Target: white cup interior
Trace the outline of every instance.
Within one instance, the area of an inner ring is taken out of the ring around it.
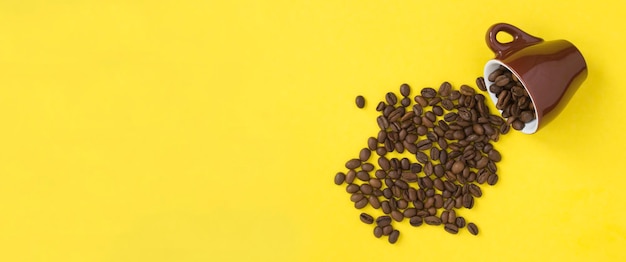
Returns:
[[[489,88],[494,82],[489,81],[488,78],[489,74],[490,74],[501,66],[505,67],[515,75],[519,80],[522,84],[525,89],[526,85],[517,73],[506,65],[500,61],[495,59],[492,59],[487,62],[484,68],[484,79],[490,99],[491,99],[494,105],[498,103],[498,99],[495,94],[490,91]],[[526,123],[525,122],[525,127],[520,132],[527,134],[532,134],[536,132],[538,128],[538,119],[536,118],[531,121]],[[529,93],[531,101],[533,104],[534,108],[537,108],[533,98]],[[497,110],[501,113],[502,113],[502,110]]]

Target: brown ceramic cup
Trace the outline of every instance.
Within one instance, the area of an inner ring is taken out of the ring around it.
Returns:
[[[494,83],[488,80],[488,75],[502,65],[512,72],[520,81],[529,94],[536,112],[536,119],[527,123],[521,131],[527,134],[532,134],[556,117],[563,109],[571,97],[586,78],[587,74],[587,65],[580,51],[571,43],[565,40],[545,41],[529,34],[512,25],[504,23],[499,23],[490,27],[486,36],[487,45],[496,54],[495,58],[487,62],[484,68],[484,76],[486,87],[490,86]],[[510,43],[500,43],[495,36],[500,32],[505,32],[514,37]],[[494,93],[488,91],[492,101],[495,105],[498,100]]]

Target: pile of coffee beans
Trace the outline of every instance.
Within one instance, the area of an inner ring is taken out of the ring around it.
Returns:
[[[511,125],[516,130],[522,130],[526,124],[536,118],[534,107],[529,95],[526,90],[514,74],[513,74],[506,68],[501,66],[488,76],[488,80],[494,83],[489,87],[489,91],[495,94],[498,99],[496,106],[497,109],[502,110],[502,117],[506,118],[507,123]]]
[[[509,132],[509,124],[498,115],[491,114],[485,103],[485,96],[468,85],[462,85],[455,91],[450,83],[444,81],[437,90],[426,86],[410,99],[411,87],[407,84],[400,85],[400,96],[393,92],[386,93],[385,100],[378,103],[376,109],[380,114],[376,120],[379,128],[378,135],[367,138],[367,146],[361,149],[357,158],[348,160],[345,164],[346,171],[337,173],[334,178],[334,184],[343,185],[356,209],[362,209],[369,205],[383,214],[375,216],[365,213],[360,213],[360,221],[374,225],[373,233],[375,237],[388,236],[389,243],[396,243],[400,234],[391,224],[407,220],[411,226],[418,227],[422,225],[440,226],[449,233],[456,234],[464,227],[473,235],[479,234],[476,224],[466,222],[455,210],[473,208],[476,199],[482,196],[481,184],[495,185],[498,179],[496,163],[501,160],[501,156],[492,143],[498,141],[500,135]],[[357,102],[358,107],[363,103]]]

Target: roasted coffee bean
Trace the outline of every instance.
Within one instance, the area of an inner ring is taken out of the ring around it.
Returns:
[[[391,213],[391,209],[390,205],[388,201],[382,201],[381,204],[381,208],[385,214],[389,214]]]
[[[424,173],[428,176],[432,175],[434,170],[433,167],[432,163],[430,162],[426,162],[426,163],[423,168]]]
[[[340,172],[338,172],[335,177],[334,179],[334,183],[337,185],[339,185],[343,184],[346,178],[346,175],[344,173]]]
[[[376,138],[372,137],[368,138],[368,148],[371,150],[376,150],[376,149],[378,146],[378,142]]]
[[[417,212],[417,209],[413,208],[407,208],[403,213],[404,217],[409,218],[416,216]]]
[[[437,194],[433,196],[434,200],[434,204],[435,208],[437,208],[438,209],[443,207],[443,199],[442,195]]]
[[[364,198],[360,200],[355,203],[354,206],[355,208],[360,209],[364,208],[369,203],[368,199]]]
[[[471,194],[466,194],[464,195],[463,196],[463,206],[466,208],[471,209],[473,207],[474,201],[474,200]]]
[[[348,161],[347,161],[345,165],[346,168],[351,169],[355,169],[361,165],[361,161],[358,159],[352,159]]]
[[[423,164],[427,163],[429,158],[428,159],[428,155],[420,151],[416,153],[416,160],[421,163]]]
[[[397,102],[397,96],[392,92],[388,92],[385,97],[387,104],[394,106]]]
[[[362,193],[353,193],[350,198],[351,201],[353,202],[357,202],[364,198],[364,197]]]
[[[481,197],[482,195],[482,191],[479,186],[478,186],[474,184],[470,184],[468,185],[469,189],[469,192],[475,197]]]
[[[462,228],[465,227],[465,223],[466,223],[464,218],[462,217],[456,217],[455,224],[456,224],[458,228]]]
[[[362,161],[367,161],[369,158],[371,154],[371,151],[367,148],[362,148],[359,154],[359,159]]]
[[[359,191],[360,190],[360,186],[355,184],[348,184],[350,185],[346,186],[346,191],[349,193],[354,193]]]
[[[357,178],[362,181],[368,181],[370,178],[369,174],[367,172],[363,171],[358,171],[356,175]]]
[[[503,75],[501,74],[505,71],[504,70],[500,68],[496,70],[489,74],[491,75],[488,76],[488,80],[492,82],[494,82],[498,76]]]
[[[467,224],[467,228],[469,232],[473,235],[477,235],[479,232],[477,227],[473,222],[472,224],[471,222]]]
[[[453,165],[452,166],[451,171],[456,174],[457,174],[461,173],[464,168],[465,168],[465,164],[461,161],[455,161]]]
[[[501,76],[496,77],[495,82],[496,85],[502,87],[506,86],[510,81],[510,80],[507,76],[503,75],[499,75]]]
[[[411,102],[410,98],[406,97],[405,97],[401,99],[400,103],[402,107],[408,107],[411,103]]]
[[[428,101],[423,96],[419,96],[419,95],[414,97],[414,101],[417,103],[416,107],[418,104],[420,109],[424,107],[428,106]],[[421,112],[418,114],[418,112],[415,112],[417,116],[418,115],[421,115]],[[415,108],[414,106],[414,112],[415,110]]]
[[[367,184],[362,184],[360,187],[360,191],[365,194],[367,195],[372,194],[373,190],[373,187],[371,185]]]
[[[376,218],[376,224],[381,227],[383,227],[389,225],[391,222],[391,218],[392,217],[384,215],[386,216],[380,216]]]
[[[439,165],[435,165],[433,168],[433,171],[436,177],[437,175],[438,179],[439,177],[443,177],[445,173],[445,171],[444,167],[440,164]]]
[[[393,244],[396,243],[399,237],[400,233],[398,230],[393,230],[390,234],[388,239],[389,243]]]
[[[378,163],[381,168],[381,169],[386,171],[390,169],[391,167],[390,163],[388,159],[384,157],[379,157],[378,162]]]
[[[446,210],[452,210],[450,209],[454,208],[455,201],[451,198],[447,198],[445,202],[444,203],[443,208]],[[443,193],[448,192],[450,191],[446,191]]]
[[[518,131],[523,129],[525,127],[525,123],[518,119],[514,121],[513,122],[511,125],[513,129],[518,130]]]
[[[496,174],[490,174],[488,178],[487,179],[487,183],[492,186],[496,184],[498,180],[498,175]]]
[[[476,80],[476,84],[479,89],[479,90],[483,91],[487,91],[487,90],[484,79],[483,77],[478,77]]]
[[[373,164],[367,163],[363,163],[361,167],[363,171],[368,172],[370,172],[374,170],[375,168]]]
[[[355,102],[358,108],[363,108],[365,104],[365,100],[363,96],[360,95],[356,97]]]
[[[388,236],[392,233],[393,229],[394,228],[390,225],[385,225],[387,226],[382,227],[383,231],[383,235]]]
[[[409,221],[410,225],[416,227],[421,226],[423,222],[423,218],[420,216],[416,216],[418,215],[411,217]]]
[[[424,222],[429,225],[440,225],[442,222],[440,218],[432,215],[428,216],[427,215],[424,219]]]
[[[451,92],[449,98],[452,100],[457,100],[461,97],[461,93],[459,91],[455,90],[454,90],[452,91]]]
[[[432,146],[432,141],[428,140],[422,140],[418,142],[417,142],[416,146],[418,147],[418,150],[422,151],[430,149]]]
[[[384,156],[387,152],[386,148],[384,147],[380,147],[376,149],[376,154],[379,156]]]
[[[349,170],[346,174],[345,183],[350,184],[352,184],[354,181],[356,177],[356,171],[352,170]]]
[[[378,197],[371,195],[373,196],[369,196],[368,199],[369,204],[374,208],[377,209],[381,207],[381,204],[378,198]]]
[[[427,98],[433,98],[435,97],[437,93],[433,88],[427,87],[423,89],[422,88],[421,93],[422,97]]]
[[[397,210],[393,210],[391,213],[391,217],[396,221],[400,222],[404,219],[404,215],[400,212]]]
[[[377,123],[380,129],[383,130],[387,130],[385,129],[389,128],[389,122],[385,116],[378,116],[377,119]]]
[[[366,213],[361,213],[360,216],[360,220],[364,223],[368,224],[372,224],[374,222],[374,218],[370,215]]]
[[[442,97],[446,97],[449,96],[452,90],[452,87],[450,83],[448,82],[443,82],[440,86],[438,92]]]
[[[445,210],[447,211],[443,211],[440,216],[441,221],[445,223],[447,223],[449,214],[449,211]]]
[[[380,169],[379,169],[375,171],[375,177],[379,179],[384,179],[387,175],[388,174],[384,171]]]
[[[382,237],[383,233],[383,231],[381,227],[380,226],[376,226],[373,231],[374,236],[377,238],[378,238]]]
[[[400,94],[405,97],[409,96],[410,94],[410,86],[408,84],[404,83],[400,86]]]
[[[469,96],[473,96],[475,94],[475,90],[469,86],[465,85],[461,85],[459,91],[462,95]]]
[[[525,123],[532,121],[535,117],[533,112],[531,111],[523,111],[520,115],[520,120]]]
[[[458,232],[458,228],[455,224],[447,223],[449,224],[445,224],[444,229],[449,233],[453,234],[457,234]]]
[[[378,103],[376,109],[376,111],[381,112],[383,111],[386,106],[386,104],[385,103],[381,101],[381,102]]]

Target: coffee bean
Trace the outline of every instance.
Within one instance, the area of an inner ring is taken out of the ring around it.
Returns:
[[[360,95],[356,97],[355,102],[358,108],[363,108],[365,104],[365,100],[363,96]]]
[[[382,201],[381,204],[381,208],[385,214],[390,214],[391,212],[391,207],[388,201]]]
[[[386,99],[387,104],[391,105],[395,105],[397,102],[397,96],[392,92],[388,92],[385,97]]]
[[[351,169],[355,169],[361,165],[361,161],[358,159],[352,159],[348,161],[347,161],[345,165],[346,168]]]
[[[469,86],[467,85],[461,85],[459,91],[462,95],[469,96],[473,96],[475,94],[475,90]]]
[[[467,224],[468,231],[473,235],[477,235],[479,232],[477,227],[473,222],[472,224],[471,222]]]
[[[404,83],[400,86],[400,94],[405,97],[409,96],[410,94],[410,86],[408,84]]]
[[[430,149],[432,146],[432,141],[428,140],[422,140],[418,142],[417,141],[416,147],[417,145],[418,150],[422,151]]]
[[[417,227],[423,224],[423,220],[422,216],[417,216],[417,215],[410,218],[409,222],[411,226]]]
[[[440,218],[432,215],[428,216],[427,215],[424,219],[424,222],[429,225],[440,225],[442,222]]]
[[[362,184],[360,187],[360,191],[365,194],[368,195],[372,193],[373,191],[373,187],[371,185],[367,184]]]
[[[469,184],[469,192],[475,197],[481,197],[482,195],[482,191],[479,186],[478,186],[474,184]]]
[[[368,199],[364,198],[360,200],[355,203],[354,206],[355,208],[360,209],[364,208],[369,203]]]
[[[448,216],[448,220],[446,221],[441,220],[443,221],[441,222],[454,223],[455,223],[456,219],[456,210],[455,212],[452,208],[452,210],[450,210]]]
[[[378,198],[378,197],[372,195],[368,197],[368,201],[371,206],[376,209],[381,208],[381,204]]]
[[[518,131],[523,129],[525,127],[525,123],[518,119],[514,121],[513,122],[511,125],[513,129],[518,130]]]
[[[360,216],[360,220],[364,223],[368,224],[372,224],[374,222],[374,218],[370,215],[366,213],[361,213]]]
[[[370,178],[369,174],[367,172],[363,171],[358,171],[356,175],[357,178],[362,181],[368,181]]]
[[[423,89],[422,88],[421,93],[422,97],[427,98],[434,98],[437,94],[437,93],[433,88],[427,87]]]
[[[417,209],[415,208],[409,208],[405,210],[404,211],[403,213],[404,217],[409,218],[416,216],[417,212]]]
[[[362,148],[359,154],[359,160],[362,161],[367,161],[369,158],[371,154],[371,151],[367,148]]]
[[[391,213],[391,217],[396,221],[400,222],[404,219],[404,215],[400,212],[397,210],[393,210]]]
[[[389,216],[380,216],[376,218],[376,224],[381,227],[383,227],[389,225],[391,222],[391,217]]]
[[[507,76],[503,75],[499,75],[501,76],[496,77],[495,82],[496,85],[502,87],[507,85],[510,81],[510,80]]]
[[[393,229],[394,228],[390,225],[385,225],[387,226],[382,227],[383,233],[383,235],[388,236],[392,233]]]
[[[408,107],[411,103],[411,102],[410,98],[406,97],[405,97],[401,99],[400,103],[402,107]]]
[[[364,197],[362,193],[353,193],[350,198],[351,201],[353,202],[357,202],[364,198]]]
[[[440,218],[442,222],[446,222],[448,221],[449,211],[445,210],[447,211],[443,211],[440,216]]]
[[[379,167],[380,165],[381,169],[386,171],[390,169],[391,166],[389,160],[387,158],[383,157],[379,157],[378,161]]]
[[[346,175],[344,173],[340,172],[338,172],[335,177],[334,179],[334,183],[337,185],[339,185],[343,184],[346,178]]]
[[[378,146],[378,142],[376,138],[372,137],[368,138],[368,148],[371,150],[376,150],[376,149]]]
[[[470,209],[473,207],[474,202],[473,198],[471,194],[465,194],[462,199],[464,207]]]
[[[464,218],[462,217],[457,217],[455,221],[455,225],[456,224],[458,228],[462,228],[465,227],[465,223],[466,223]]]
[[[383,233],[383,231],[381,227],[380,226],[376,226],[373,231],[374,236],[377,238],[378,238],[382,237]]]
[[[457,234],[458,232],[458,228],[455,224],[447,223],[449,224],[445,224],[444,229],[449,233],[453,234]]]
[[[520,115],[520,120],[525,123],[532,121],[535,117],[533,111],[527,110],[529,111],[522,111],[522,113]]]
[[[487,91],[487,90],[484,79],[483,77],[478,77],[476,80],[476,84],[478,88],[482,91]]]
[[[488,76],[488,80],[492,82],[494,82],[498,76],[500,76],[503,72],[503,70],[502,69],[498,69],[494,71]]]
[[[389,243],[393,244],[396,243],[399,237],[400,232],[397,230],[393,230],[390,234],[388,239]]]
[[[487,183],[490,185],[495,185],[497,183],[498,179],[498,175],[494,174],[490,174],[488,178],[487,179]]]
[[[355,184],[348,184],[350,185],[346,186],[346,192],[350,193],[354,193],[359,191],[360,190],[360,186]]]
[[[451,170],[454,174],[458,174],[465,168],[465,164],[461,161],[455,161],[453,165],[452,166]]]
[[[448,82],[444,82],[440,85],[439,90],[439,94],[444,97],[446,97],[450,95],[452,88],[451,84]]]

